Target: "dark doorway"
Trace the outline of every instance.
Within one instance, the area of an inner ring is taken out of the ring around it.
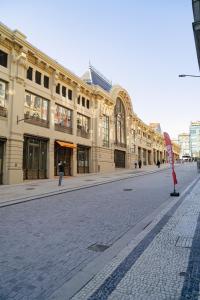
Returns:
[[[24,137],[23,161],[24,180],[25,179],[43,179],[47,178],[47,140],[42,139],[37,137]]]
[[[0,141],[0,184],[3,184],[3,164],[4,150],[4,142]]]
[[[125,168],[125,153],[124,151],[116,150],[114,152],[114,157],[115,167],[118,168]]]
[[[54,172],[55,176],[58,176],[58,162],[61,161],[63,162],[64,168],[64,176],[71,176],[71,163],[72,149],[70,148],[60,146],[59,144],[55,142],[55,153],[54,168]]]
[[[89,149],[88,147],[78,146],[77,149],[77,173],[81,174],[82,173],[89,173]]]

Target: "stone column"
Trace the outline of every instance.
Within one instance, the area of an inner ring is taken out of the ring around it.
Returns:
[[[55,140],[56,139],[52,138],[49,140],[48,147],[48,151],[47,168],[47,177],[52,179],[52,177],[53,179],[55,174],[54,169],[54,164],[55,148]]]
[[[157,150],[153,150],[155,151],[154,154],[155,152],[154,161],[155,165],[157,162]]]
[[[73,148],[75,149],[72,149],[72,161],[71,163],[73,164],[71,166],[72,174],[70,175],[75,176],[77,175],[77,148]]]
[[[146,149],[146,165],[149,165],[148,156],[148,149]]]
[[[142,167],[144,165],[143,154],[143,148],[141,148],[141,155]]]
[[[23,136],[15,136],[13,134],[11,138],[7,140],[6,147],[6,151],[7,155],[6,156],[7,174],[6,183],[9,184],[14,184],[23,182]]]
[[[8,107],[9,111],[8,120],[8,125],[10,133],[10,136],[6,144],[6,164],[8,168],[6,181],[8,184],[12,184],[19,183],[23,182],[23,138],[24,132],[23,128],[24,110],[25,86],[25,82],[27,66],[26,53],[22,51],[20,54],[16,53],[13,49],[10,59],[10,70],[9,97],[8,101],[9,103]]]
[[[76,85],[74,86],[73,95],[73,100],[72,98],[74,105],[73,115],[72,118],[73,118],[72,121],[72,134],[76,136],[77,134],[77,99],[79,95],[80,91],[80,88]]]
[[[150,152],[150,164],[153,165],[154,163],[154,159],[153,148]]]

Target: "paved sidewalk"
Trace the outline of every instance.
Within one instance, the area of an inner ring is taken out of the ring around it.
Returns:
[[[40,197],[62,193],[68,191],[84,188],[90,186],[98,185],[103,183],[110,182],[141,175],[146,173],[157,172],[170,167],[166,164],[161,166],[159,170],[156,166],[145,166],[140,169],[119,169],[114,172],[110,173],[105,173],[85,174],[74,177],[68,177],[63,179],[62,186],[58,186],[58,178],[52,179],[37,180],[27,181],[21,184],[9,185],[0,185],[0,207],[11,204],[29,200]]]
[[[80,291],[71,299],[75,300],[101,300],[105,299],[114,300],[139,300],[186,299],[200,299],[200,292],[199,288],[200,280],[200,186],[199,176],[188,189],[185,195],[178,198],[174,198],[172,203],[162,211],[150,225],[146,228],[133,240],[105,267]],[[60,298],[56,299],[67,299],[62,297],[60,292]]]

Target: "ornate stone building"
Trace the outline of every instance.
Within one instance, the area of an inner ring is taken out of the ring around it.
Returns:
[[[65,163],[65,174],[74,176],[79,173],[114,171],[116,167],[123,168],[133,168],[135,162],[141,160],[144,165],[154,164],[158,160],[166,160],[163,136],[144,123],[133,111],[132,102],[128,93],[125,89],[117,85],[113,85],[91,66],[86,74],[81,78],[71,72],[30,44],[22,33],[17,30],[13,31],[0,23],[0,184],[7,184],[19,183],[27,179],[53,178],[57,173],[57,164],[60,159]],[[180,150],[178,146],[174,145],[175,156],[178,156]]]

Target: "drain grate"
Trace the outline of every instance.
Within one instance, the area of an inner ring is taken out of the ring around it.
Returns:
[[[31,187],[30,188],[26,188],[26,190],[34,190],[36,188]]]
[[[102,252],[109,248],[111,246],[109,245],[98,244],[94,244],[90,246],[86,249],[91,250],[97,252]]]
[[[132,191],[134,189],[128,188],[124,189],[122,190],[124,191]]]

